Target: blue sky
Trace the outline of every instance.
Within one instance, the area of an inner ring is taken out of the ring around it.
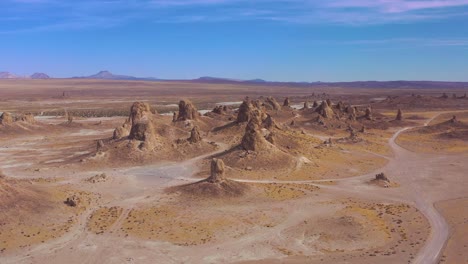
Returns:
[[[182,79],[212,76],[242,79],[261,78],[276,81],[344,81],[367,80],[435,80],[468,81],[468,0],[332,0],[328,1],[310,0],[134,0],[73,1],[61,0],[0,0],[0,70],[25,75],[40,71],[55,77],[65,77],[89,75],[105,69],[117,74],[174,79]]]

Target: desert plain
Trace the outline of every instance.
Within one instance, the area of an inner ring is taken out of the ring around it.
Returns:
[[[302,86],[171,81],[121,81],[76,79],[51,79],[47,80],[0,80],[0,263],[468,263],[468,106],[467,89],[407,88],[340,87]]]

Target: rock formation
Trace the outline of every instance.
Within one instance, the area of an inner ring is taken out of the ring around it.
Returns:
[[[237,123],[247,122],[249,121],[252,114],[252,112],[254,109],[254,107],[249,99],[250,98],[246,98],[240,106],[239,109],[237,117]]]
[[[157,138],[153,123],[154,117],[149,104],[141,102],[135,102],[130,109],[130,114],[128,118],[123,125],[115,129],[113,137],[115,139],[120,139],[128,136],[128,139],[133,140],[144,141],[138,146],[141,148],[149,149],[153,148],[156,142]]]
[[[241,142],[241,146],[244,150],[251,151],[258,151],[266,148],[269,144],[260,131],[260,127],[262,123],[260,115],[260,111],[256,110],[249,121],[246,127],[244,135]]]
[[[278,103],[274,98],[270,96],[271,97],[267,97],[265,101],[266,106],[267,106],[273,110],[280,110],[281,108],[281,107]]]
[[[279,128],[275,121],[274,120],[271,116],[272,115],[266,114],[266,117],[262,122],[263,127],[270,130],[270,129],[275,128]]]
[[[79,198],[75,195],[72,196],[67,198],[65,202],[64,203],[69,206],[71,207],[75,207],[77,206],[79,202]]]
[[[152,114],[150,105],[147,103],[139,102],[135,102],[131,107],[130,111],[130,115],[129,119],[130,119],[132,125],[133,125],[139,122],[144,122],[152,120]]]
[[[265,138],[266,140],[272,144],[275,144],[275,136],[273,132],[270,132]]]
[[[456,123],[457,122],[457,118],[454,114],[451,120],[450,118],[450,122],[452,123]]]
[[[219,105],[221,106],[217,106],[211,111],[214,113],[218,114],[222,115],[220,114],[225,114],[227,111],[227,107],[225,106],[223,106]]]
[[[131,126],[130,121],[127,119],[123,124],[115,129],[113,133],[113,139],[118,140],[120,139],[128,136],[130,132]]]
[[[8,112],[3,112],[1,116],[0,117],[0,123],[1,125],[5,125],[13,123],[13,119],[12,115]]]
[[[332,103],[330,99],[326,99],[326,101],[329,107],[333,106],[332,105]]]
[[[372,114],[372,112],[371,107],[367,107],[365,113],[365,117],[367,120],[371,120],[373,119]]]
[[[177,121],[194,120],[198,119],[199,114],[198,111],[194,105],[188,100],[181,100],[179,103],[179,113],[177,119]]]
[[[389,180],[384,173],[378,173],[380,174],[376,174],[375,178],[376,180],[380,180],[388,182],[390,182]]]
[[[304,106],[303,109],[309,109],[310,107],[309,103],[307,100],[304,102]]]
[[[341,111],[344,109],[344,106],[343,102],[339,101],[335,107],[337,109]]]
[[[99,152],[105,147],[103,146],[105,146],[103,141],[102,140],[98,140],[97,143],[96,148],[98,153]]]
[[[333,110],[331,108],[327,102],[328,101],[323,101],[319,108],[318,109],[319,114],[323,117],[327,119],[332,118],[333,118],[334,114]]]
[[[202,141],[201,135],[200,134],[198,126],[195,125],[192,129],[191,132],[190,137],[188,139],[189,142],[192,143],[197,143]]]
[[[395,120],[399,121],[403,120],[402,112],[401,109],[398,109],[398,110]]]
[[[30,113],[26,113],[28,114],[23,114],[17,118],[17,122],[18,121],[29,123],[35,123],[34,115]]]
[[[316,100],[315,102],[314,100],[313,105],[312,107],[315,108],[319,106]]]
[[[177,114],[175,111],[173,114],[172,122],[176,122],[177,120]]]
[[[284,107],[289,107],[290,106],[290,102],[289,97],[286,97],[283,104]]]
[[[225,175],[225,166],[223,160],[214,158],[211,162],[211,171],[210,176],[211,177],[207,178],[207,182],[214,183],[218,183],[222,182],[226,180]]]

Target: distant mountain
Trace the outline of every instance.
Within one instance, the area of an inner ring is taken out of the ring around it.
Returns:
[[[49,79],[50,77],[50,76],[44,73],[35,73],[29,77],[32,79]]]
[[[20,77],[16,75],[9,72],[0,72],[0,79],[13,79],[20,78]]]
[[[159,80],[159,79],[151,77],[143,78],[131,76],[123,75],[116,75],[108,71],[101,71],[96,74],[88,76],[78,77],[73,77],[71,78],[89,79],[93,79],[112,80]]]
[[[253,79],[251,80],[247,80],[243,82],[258,83],[267,83],[267,81],[262,79]]]

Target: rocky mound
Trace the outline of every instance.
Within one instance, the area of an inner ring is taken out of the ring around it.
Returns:
[[[179,103],[179,112],[177,117],[177,121],[193,120],[197,120],[199,116],[199,113],[195,106],[188,100],[181,100]]]
[[[185,195],[209,198],[236,197],[244,195],[249,188],[246,184],[234,181],[227,179],[225,175],[226,169],[223,160],[219,159],[213,159],[211,162],[210,176],[206,179],[195,183],[179,186],[174,187],[167,189],[168,192],[173,193],[180,193]]]

